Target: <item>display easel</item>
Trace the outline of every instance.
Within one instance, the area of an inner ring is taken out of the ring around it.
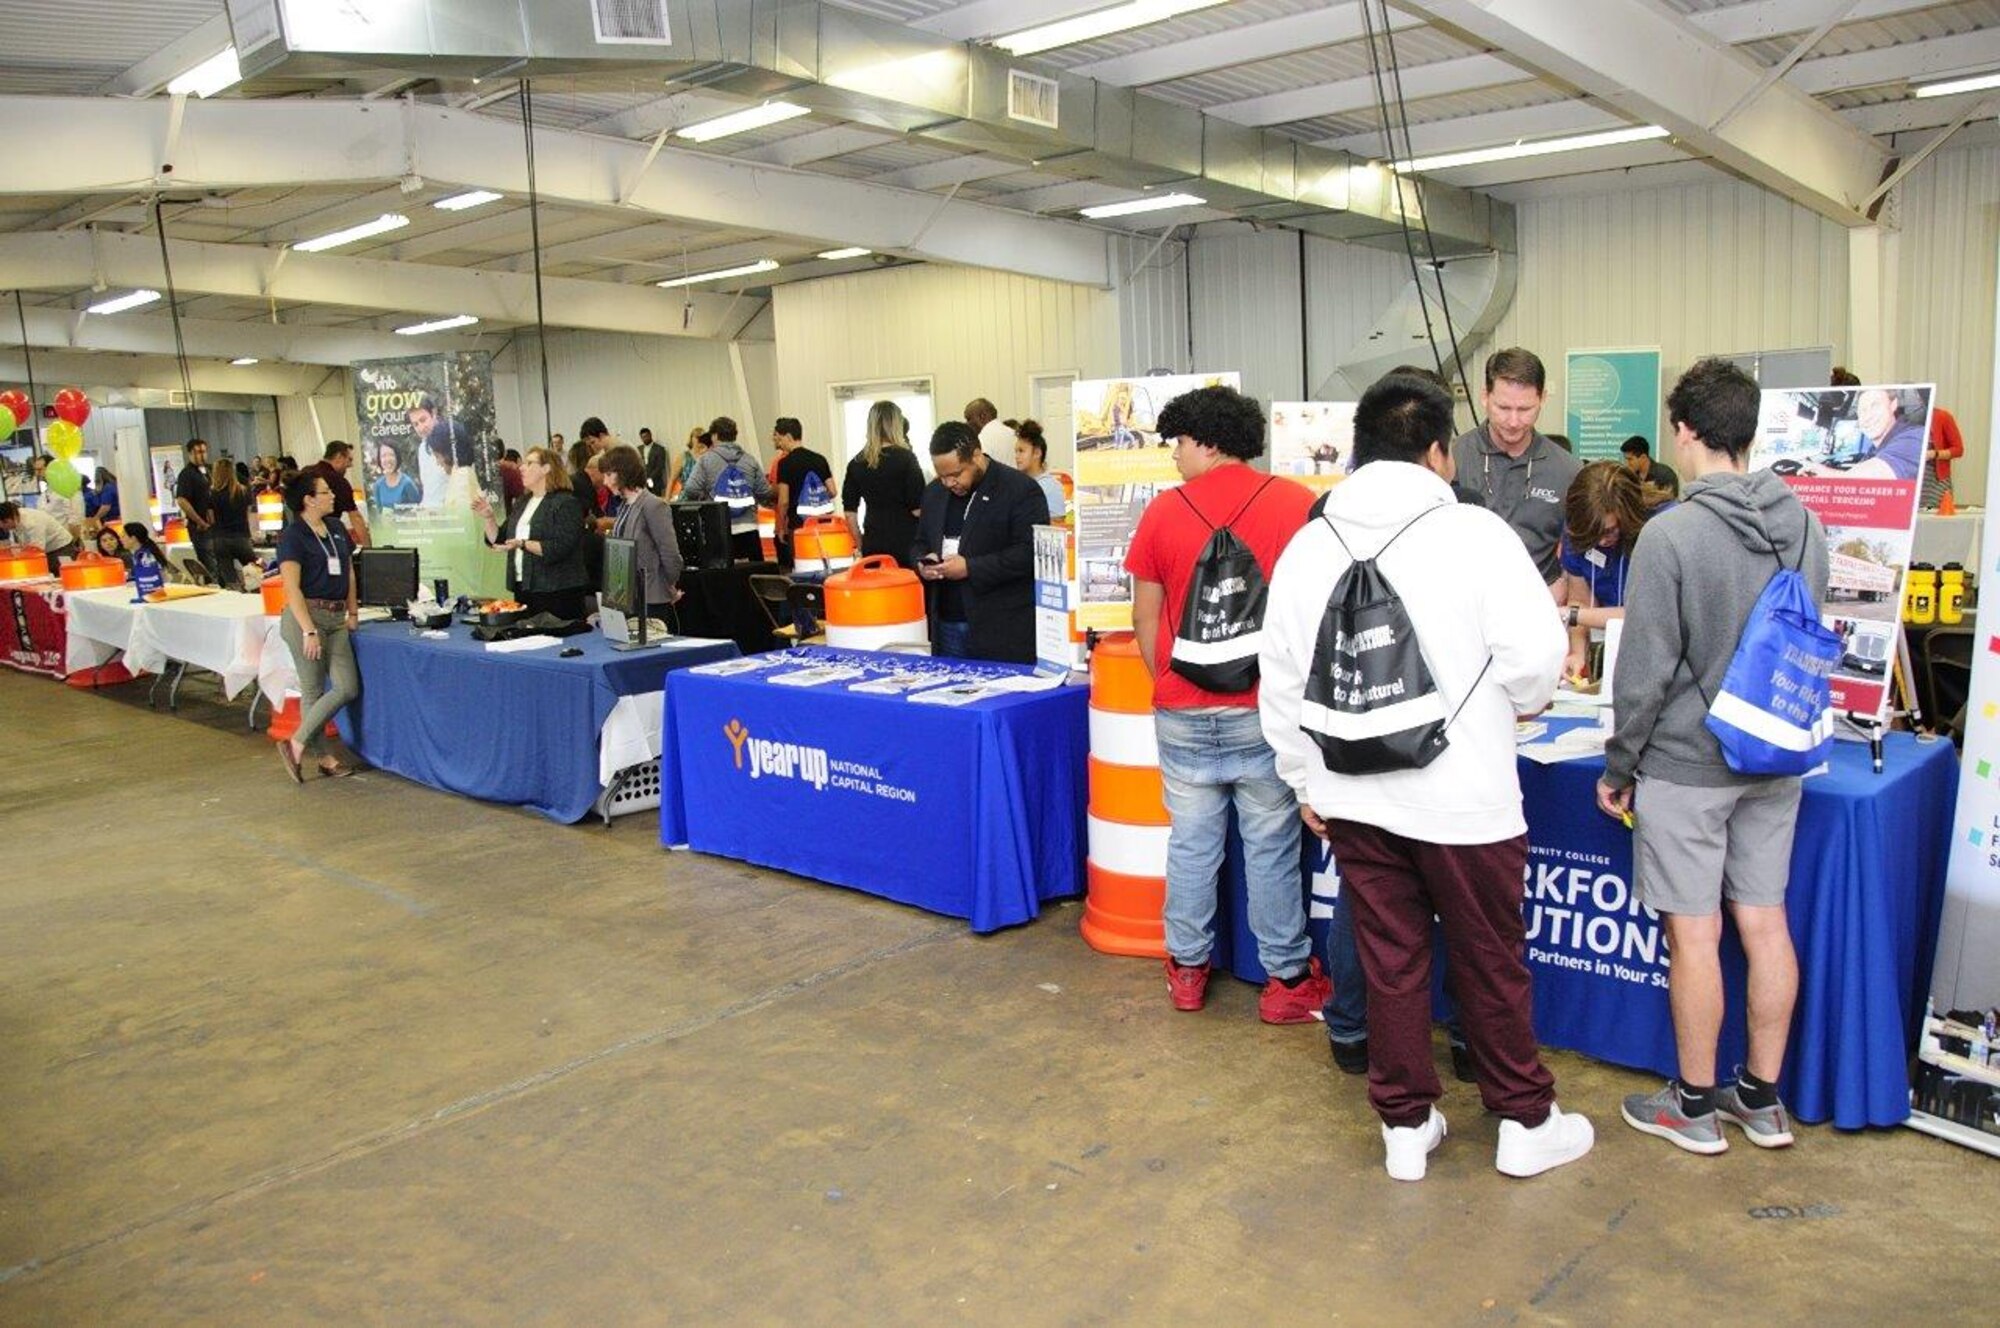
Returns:
[[[1913,731],[1919,730],[1923,723],[1920,698],[1915,685],[1915,673],[1905,628],[1899,622],[1896,627],[1896,650],[1891,683],[1891,703],[1885,718],[1848,711],[1845,717],[1849,725],[1867,735],[1870,746],[1872,770],[1877,775],[1884,773],[1884,734],[1897,717],[1906,719]],[[1903,708],[1897,709],[1892,701],[1899,693],[1904,703]]]

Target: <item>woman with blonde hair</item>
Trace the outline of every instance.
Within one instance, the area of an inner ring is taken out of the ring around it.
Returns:
[[[911,567],[919,512],[926,481],[908,439],[908,425],[902,411],[893,401],[885,400],[872,404],[867,420],[867,442],[862,452],[849,463],[840,493],[850,527],[856,524],[855,513],[866,505],[860,520],[859,544],[862,555],[886,554]]]
[[[1594,461],[1583,466],[1568,490],[1565,503],[1566,528],[1559,547],[1559,559],[1564,578],[1564,613],[1571,644],[1565,664],[1566,677],[1581,677],[1588,657],[1591,632],[1622,616],[1631,553],[1651,511],[1673,506],[1671,501],[1649,510],[1644,489],[1633,471],[1613,461]]]
[[[209,532],[210,563],[223,588],[239,589],[239,567],[258,562],[252,546],[250,513],[255,501],[253,492],[242,482],[234,462],[224,458],[213,462],[210,471],[212,527]]]

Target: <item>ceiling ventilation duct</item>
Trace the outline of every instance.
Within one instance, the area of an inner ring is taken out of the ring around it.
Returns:
[[[779,96],[844,120],[1013,159],[1040,171],[1138,188],[1174,185],[1246,220],[1401,250],[1404,217],[1420,222],[1416,188],[1378,166],[1140,93],[1015,59],[993,46],[954,42],[814,0],[342,0],[226,0],[244,76],[344,77],[362,68],[462,78],[654,74],[673,83],[758,99]],[[1512,206],[1480,194],[1431,181],[1422,190],[1433,244],[1442,257],[1515,249]],[[1039,80],[1028,91],[1017,70]]]
[[[1430,368],[1441,363],[1446,376],[1456,382],[1455,357],[1462,357],[1469,390],[1477,391],[1483,380],[1474,355],[1498,323],[1513,297],[1518,266],[1515,254],[1497,251],[1449,262],[1435,268],[1425,263],[1367,334],[1341,356],[1332,375],[1315,387],[1315,400],[1352,400],[1389,370],[1408,363]],[[1449,326],[1443,313],[1449,307]]]

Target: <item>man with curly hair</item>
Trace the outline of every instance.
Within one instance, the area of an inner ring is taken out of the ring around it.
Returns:
[[[1248,463],[1265,451],[1265,418],[1256,400],[1215,385],[1186,393],[1170,401],[1157,417],[1158,434],[1172,443],[1183,486],[1157,496],[1145,510],[1127,555],[1126,568],[1135,578],[1133,620],[1143,662],[1153,675],[1156,735],[1170,826],[1164,915],[1169,993],[1176,1010],[1195,1011],[1204,1005],[1213,941],[1212,923],[1229,809],[1235,806],[1244,850],[1249,920],[1268,979],[1259,999],[1259,1018],[1273,1024],[1310,1023],[1328,998],[1329,984],[1306,934],[1299,865],[1300,839],[1297,802],[1260,730],[1257,688],[1235,693],[1207,692],[1168,667],[1197,563],[1215,528],[1227,526],[1252,553],[1265,578],[1305,519],[1314,494],[1293,480],[1261,474]]]

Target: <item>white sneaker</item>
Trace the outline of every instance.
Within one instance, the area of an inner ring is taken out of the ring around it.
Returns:
[[[1382,1126],[1386,1155],[1386,1169],[1392,1178],[1401,1181],[1421,1181],[1426,1175],[1428,1155],[1438,1147],[1447,1134],[1446,1120],[1441,1112],[1432,1106],[1427,1122],[1419,1126],[1399,1127]]]
[[[1495,1164],[1500,1173],[1519,1178],[1531,1177],[1581,1158],[1590,1151],[1594,1143],[1594,1130],[1588,1119],[1580,1115],[1566,1115],[1552,1103],[1548,1117],[1540,1126],[1529,1128],[1515,1121],[1502,1121],[1499,1130]]]

